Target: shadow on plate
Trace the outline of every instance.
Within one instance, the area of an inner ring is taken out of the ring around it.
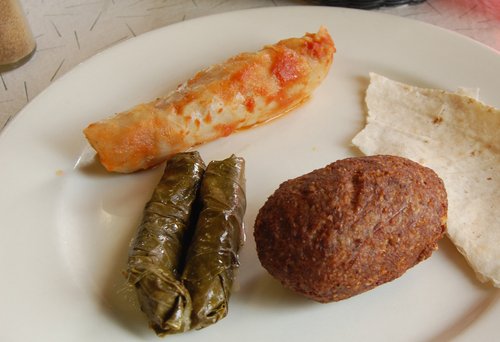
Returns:
[[[449,341],[453,341],[457,337],[490,309],[496,303],[500,300],[500,289],[490,289],[490,295],[485,296],[483,299],[474,305],[468,310],[452,325],[446,328],[445,330],[429,340],[431,342]]]
[[[78,169],[83,173],[88,176],[97,177],[108,177],[111,175],[118,175],[120,174],[110,172],[105,169],[99,161],[96,154],[91,159],[87,160],[84,162],[78,163]]]
[[[481,283],[477,278],[473,270],[469,265],[466,260],[458,251],[449,238],[445,238],[440,241],[439,246],[440,253],[445,256],[448,260],[454,264],[456,268],[462,272],[470,282],[470,284],[474,286],[483,291],[490,291],[494,288],[489,284]]]
[[[102,292],[98,294],[103,311],[110,319],[134,335],[140,337],[147,337],[155,335],[153,330],[149,329],[146,317],[142,312],[139,306],[134,287],[127,283],[125,274],[127,258],[127,253],[132,235],[135,234],[135,228],[132,228],[129,234],[120,248],[116,248],[118,252],[109,271],[109,276],[104,284]]]
[[[234,301],[243,301],[245,305],[259,306],[261,308],[267,308],[271,310],[288,310],[295,307],[303,307],[317,304],[316,302],[299,295],[292,291],[283,287],[276,279],[272,278],[269,274],[262,272],[236,291],[235,291]]]
[[[488,312],[491,307],[500,300],[500,289],[496,289],[492,285],[479,282],[476,277],[474,272],[465,259],[458,251],[451,241],[447,238],[441,241],[439,245],[441,253],[455,265],[457,269],[464,273],[472,285],[476,287],[484,293],[484,297],[460,316],[458,320],[450,326],[429,340],[430,342],[446,341],[450,341],[457,337],[468,328],[473,325],[475,321]]]

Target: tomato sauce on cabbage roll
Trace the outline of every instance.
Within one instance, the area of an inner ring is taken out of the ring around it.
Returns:
[[[126,173],[149,168],[162,162],[176,153],[184,151],[193,146],[227,136],[237,130],[250,127],[277,117],[292,110],[306,101],[326,76],[332,63],[335,47],[331,37],[325,27],[321,27],[317,33],[307,33],[302,37],[282,40],[275,44],[266,46],[258,52],[239,54],[222,63],[210,67],[197,73],[190,79],[169,94],[147,103],[143,103],[109,118],[90,124],[84,131],[85,136],[97,153],[98,158],[104,167],[109,171]]]

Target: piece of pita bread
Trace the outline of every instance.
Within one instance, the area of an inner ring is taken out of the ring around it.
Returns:
[[[393,81],[377,74],[370,73],[371,80],[365,97],[368,110],[367,124],[364,129],[354,137],[353,142],[365,155],[388,154],[406,157],[434,169],[443,180],[447,189],[449,206],[448,217],[448,236],[475,271],[479,280],[483,282],[492,282],[495,287],[500,287],[500,110],[489,106],[461,93],[452,93],[441,90],[419,88]]]

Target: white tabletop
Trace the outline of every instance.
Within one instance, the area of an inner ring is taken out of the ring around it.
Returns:
[[[55,80],[70,70],[76,65],[104,49],[145,32],[177,22],[211,14],[250,8],[273,6],[310,5],[307,1],[275,0],[226,1],[222,0],[21,0],[37,43],[36,53],[28,63],[12,71],[0,73],[0,130],[32,99]],[[500,15],[478,5],[473,1],[430,0],[417,5],[385,8],[373,10],[423,21],[452,30],[476,40],[500,52]]]

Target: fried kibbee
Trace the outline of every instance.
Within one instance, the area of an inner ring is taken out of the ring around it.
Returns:
[[[319,302],[339,301],[361,293],[400,277],[407,270],[432,254],[446,230],[447,208],[447,194],[442,180],[430,169],[404,158],[392,156],[372,156],[340,160],[320,169],[283,183],[268,199],[257,215],[254,232],[258,256],[263,267],[286,287]]]

